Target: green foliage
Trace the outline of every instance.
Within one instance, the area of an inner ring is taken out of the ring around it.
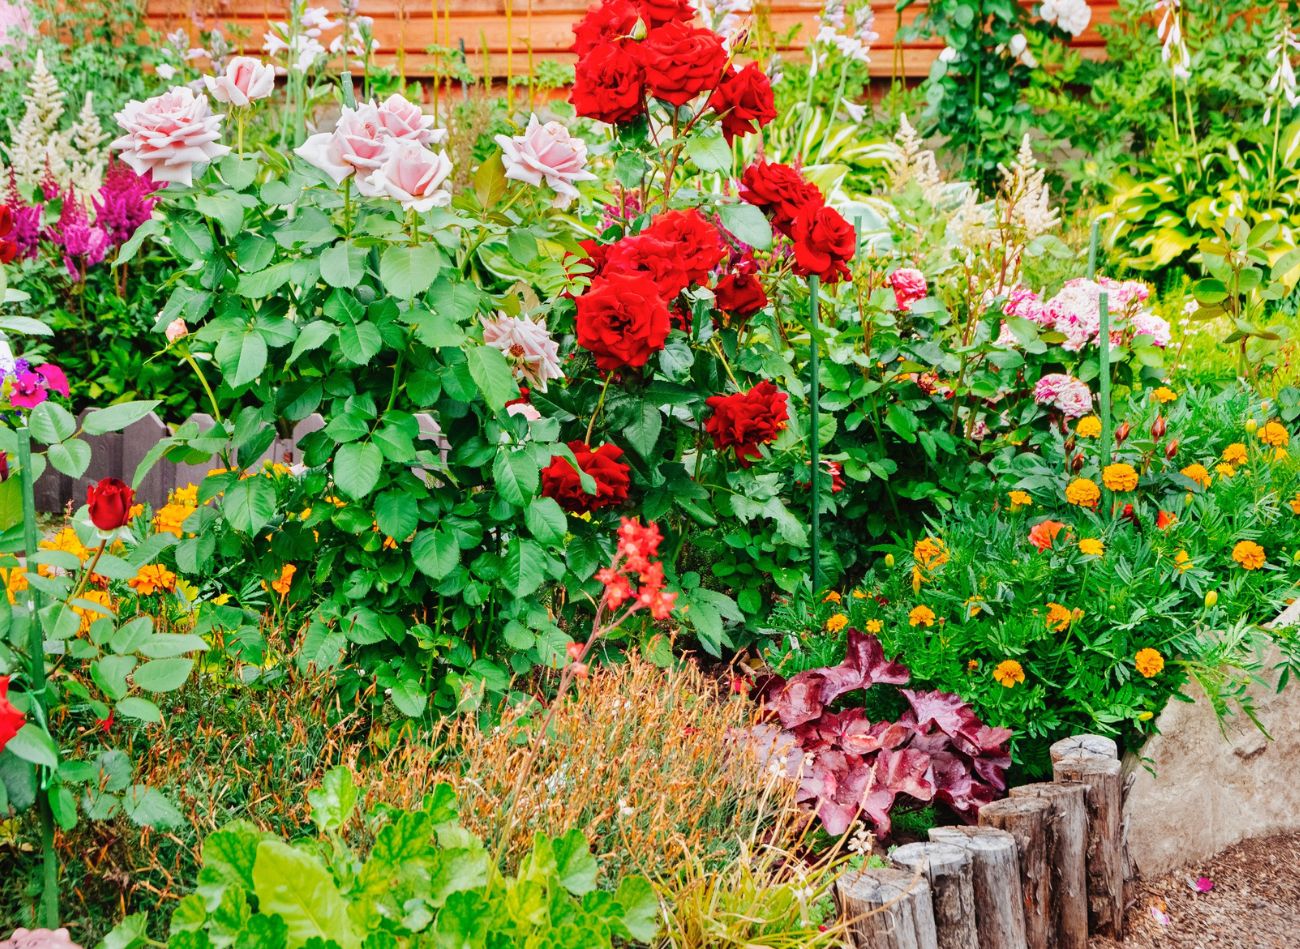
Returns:
[[[347,768],[327,772],[323,785],[309,794],[319,838],[289,843],[244,821],[233,822],[205,839],[196,892],[180,901],[171,918],[168,946],[184,949],[249,941],[267,949],[397,947],[435,944],[480,947],[513,945],[602,946],[649,941],[657,930],[658,900],[645,878],[626,876],[612,893],[597,889],[599,868],[581,832],[575,830],[553,839],[538,833],[532,849],[512,876],[503,876],[480,841],[461,826],[457,818],[455,794],[448,785],[439,785],[416,811],[377,807],[360,820],[356,813],[359,793]],[[107,937],[106,944],[125,949],[148,946],[146,917],[132,915]],[[367,842],[364,847],[349,843],[355,835]]]

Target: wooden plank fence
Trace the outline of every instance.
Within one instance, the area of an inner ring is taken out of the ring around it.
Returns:
[[[1096,736],[1078,736],[1052,745],[1054,781],[1011,789],[1009,798],[983,806],[975,827],[936,827],[929,832],[930,841],[898,847],[892,854],[893,868],[866,868],[838,880],[836,895],[842,914],[851,921],[851,943],[860,949],[1086,949],[1090,934],[1121,939],[1125,907],[1124,836],[1120,819],[1122,786],[1115,742]]]

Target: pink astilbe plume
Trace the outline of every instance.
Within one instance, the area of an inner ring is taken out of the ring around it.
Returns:
[[[78,282],[84,281],[87,271],[92,267],[103,261],[109,247],[109,237],[102,228],[90,223],[85,208],[73,189],[69,188],[64,196],[59,220],[46,229],[46,237],[57,247],[61,249],[64,264],[71,278]]]
[[[112,246],[122,246],[149,217],[158,200],[156,194],[158,187],[153,180],[151,172],[140,175],[124,162],[114,159],[108,165],[103,184],[93,202],[96,215],[96,226],[104,232]]]

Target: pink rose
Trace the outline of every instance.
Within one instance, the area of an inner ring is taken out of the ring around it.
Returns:
[[[595,180],[596,176],[586,170],[587,146],[583,140],[570,134],[569,130],[560,122],[552,121],[542,125],[533,114],[524,133],[513,137],[498,135],[496,140],[503,150],[502,158],[506,168],[506,177],[538,188],[544,181],[556,194],[554,207],[566,208],[578,195],[575,182]]]
[[[558,357],[558,344],[551,336],[543,322],[497,313],[493,318],[482,318],[484,343],[502,352],[511,364],[516,376],[545,393],[548,381],[565,378]]]
[[[275,73],[273,68],[250,56],[238,56],[231,59],[223,73],[215,76],[204,76],[203,80],[210,94],[216,101],[240,107],[248,106],[252,101],[268,97],[273,92],[275,84]]]
[[[392,142],[383,162],[368,180],[369,193],[388,196],[398,201],[406,208],[424,212],[434,207],[446,207],[451,203],[450,191],[443,186],[452,171],[452,163],[444,152],[435,152],[413,141]]]
[[[189,334],[189,330],[187,324],[182,318],[177,318],[168,325],[165,331],[166,337],[169,343],[173,343]]]
[[[532,405],[526,402],[515,402],[506,406],[506,414],[513,416],[521,416],[530,421],[539,421],[542,417],[541,413]]]
[[[142,102],[133,99],[114,117],[126,133],[113,141],[110,147],[120,151],[122,159],[140,175],[152,174],[154,182],[192,184],[192,169],[195,164],[207,163],[227,154],[231,149],[219,143],[222,116],[212,114],[207,96],[197,95],[188,87],[180,86]]]
[[[354,108],[343,106],[342,113],[334,131],[314,134],[295,150],[296,154],[318,169],[324,172],[337,184],[356,172],[358,177],[358,191],[373,196],[377,193],[365,187],[363,179],[373,173],[383,162],[392,139],[383,125],[377,108],[370,102]]]
[[[1093,406],[1093,396],[1087,384],[1072,376],[1064,373],[1053,373],[1042,376],[1035,385],[1034,398],[1037,403],[1057,409],[1068,418],[1079,418],[1089,413]]]
[[[928,288],[925,276],[922,272],[914,268],[900,268],[889,274],[888,281],[895,295],[899,311],[903,313],[909,312],[913,304],[925,298],[928,294]]]
[[[380,125],[393,139],[414,141],[423,145],[436,145],[445,142],[447,135],[445,129],[433,129],[434,117],[424,114],[418,105],[412,103],[399,94],[393,94],[377,108]]]

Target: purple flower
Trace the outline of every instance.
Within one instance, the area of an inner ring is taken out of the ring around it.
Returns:
[[[93,202],[96,215],[96,226],[104,231],[111,245],[118,246],[124,244],[149,217],[157,201],[155,194],[157,187],[150,172],[141,176],[125,163],[114,159],[108,167],[103,184]]]
[[[10,168],[9,179],[5,192],[5,205],[9,210],[12,222],[12,229],[7,237],[18,246],[18,257],[25,259],[32,259],[36,257],[41,235],[44,204],[28,205],[19,190],[14,170]]]
[[[51,389],[66,398],[69,394],[69,388],[65,373],[58,367],[52,364],[44,364],[31,369],[25,360],[16,360],[14,371],[10,374],[11,384],[9,399],[12,406],[23,409],[30,409],[48,400]]]
[[[83,281],[89,268],[103,261],[109,247],[109,237],[100,226],[90,224],[85,208],[73,189],[69,188],[64,196],[59,220],[46,230],[46,237],[63,251],[63,261],[73,281]]]

